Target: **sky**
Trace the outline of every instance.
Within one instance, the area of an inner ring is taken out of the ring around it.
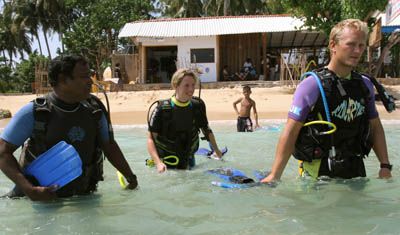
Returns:
[[[56,55],[57,48],[61,48],[61,43],[59,39],[59,35],[55,33],[53,34],[48,34],[48,39],[50,50],[53,59]],[[39,36],[42,48],[42,51],[45,56],[48,56],[48,51],[45,42],[44,36],[42,31],[40,31],[39,34]],[[37,42],[36,38],[34,38],[34,40],[32,44],[32,51],[37,50],[39,54],[40,53],[38,40]]]

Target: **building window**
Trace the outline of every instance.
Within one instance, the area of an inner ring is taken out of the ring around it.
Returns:
[[[215,62],[214,57],[214,48],[204,48],[202,49],[191,49],[191,63],[213,63]]]

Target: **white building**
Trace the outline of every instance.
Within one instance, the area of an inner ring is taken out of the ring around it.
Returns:
[[[258,73],[268,79],[269,64],[262,62],[267,60],[274,66],[279,63],[278,59],[282,51],[297,48],[309,48],[313,49],[327,46],[327,39],[324,33],[308,31],[302,28],[303,22],[296,18],[285,15],[260,15],[256,16],[240,16],[218,17],[159,19],[127,23],[120,32],[119,37],[130,37],[137,49],[137,75],[141,83],[150,83],[169,82],[170,77],[177,67],[184,67],[199,68],[202,73],[200,77],[202,82],[213,82],[220,81],[222,68],[227,65],[233,73],[239,71],[246,59],[250,57]]]

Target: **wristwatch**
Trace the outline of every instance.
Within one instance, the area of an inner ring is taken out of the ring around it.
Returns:
[[[389,163],[381,163],[380,166],[380,168],[385,168],[390,170],[391,171],[393,166],[394,165],[392,165]]]

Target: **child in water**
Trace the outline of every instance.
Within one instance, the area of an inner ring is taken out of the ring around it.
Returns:
[[[255,101],[250,98],[251,90],[250,86],[245,85],[244,87],[243,85],[243,97],[240,98],[234,102],[233,103],[234,110],[235,110],[238,116],[237,123],[237,131],[240,132],[251,132],[255,129],[260,127],[258,123],[258,116],[256,108],[256,104]],[[254,117],[256,123],[254,129],[253,128],[252,119],[251,121],[250,115],[251,109],[253,109]],[[240,111],[238,111],[236,104],[240,103]]]

